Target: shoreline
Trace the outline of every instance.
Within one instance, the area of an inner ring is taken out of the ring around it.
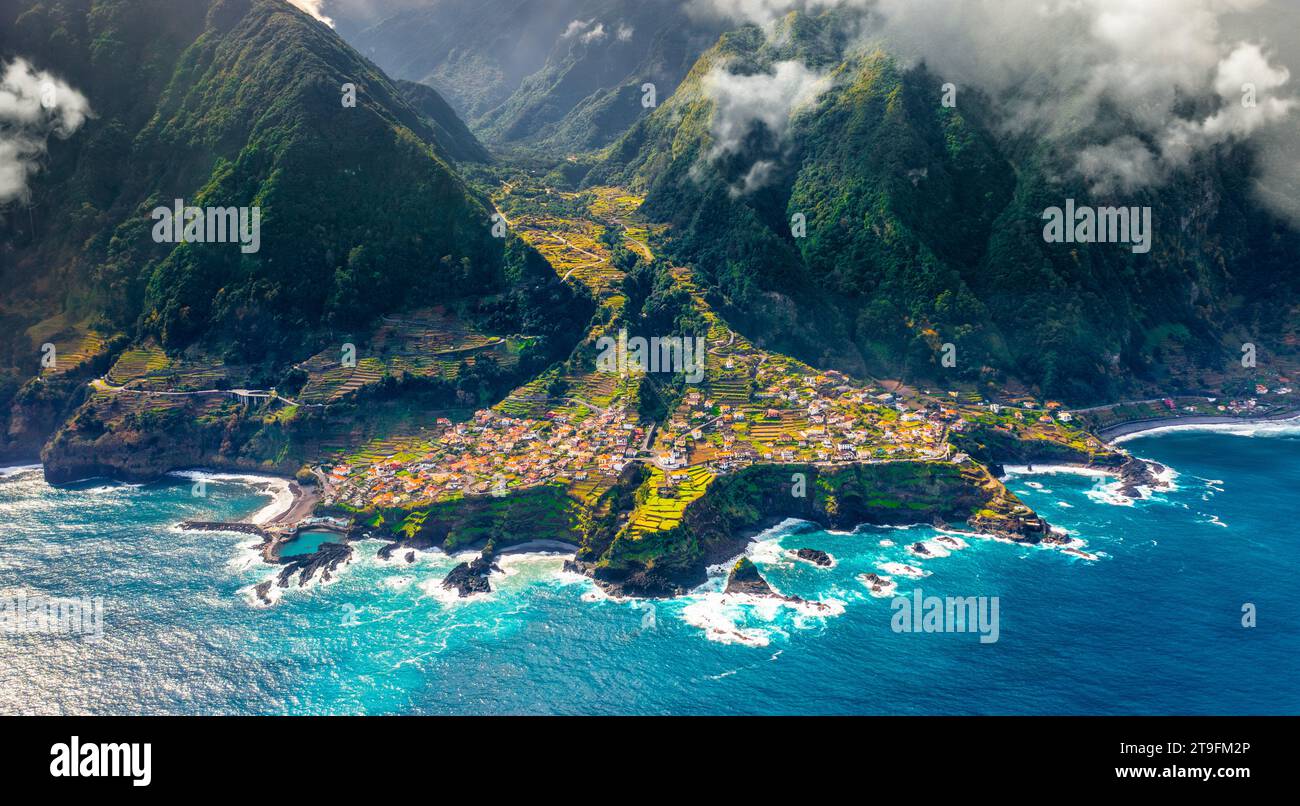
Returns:
[[[271,495],[271,501],[249,515],[231,523],[263,527],[290,525],[310,516],[321,494],[316,486],[305,487],[290,477],[271,474],[246,473],[200,468],[189,468],[170,471],[162,475],[197,481],[222,481],[243,483],[256,488],[258,493]],[[39,463],[21,463],[0,467],[0,479],[28,472],[43,471],[43,465]],[[139,483],[128,482],[106,476],[92,476],[69,483],[78,484],[102,479],[114,484],[140,486]],[[67,484],[61,483],[53,486],[63,487]]]
[[[315,486],[305,487],[292,478],[268,474],[259,474],[200,469],[173,470],[166,475],[194,480],[239,482],[253,486],[257,492],[271,495],[271,501],[249,515],[234,522],[262,527],[283,526],[292,525],[311,515],[320,494]]]
[[[37,471],[42,469],[42,465],[38,463],[21,463],[12,465],[0,466],[0,478],[5,478],[27,472]]]
[[[560,541],[545,539],[539,539],[511,545],[496,551],[496,556],[503,556],[519,554],[549,554],[573,556],[578,551],[578,546]]]
[[[1184,429],[1206,430],[1213,431],[1215,426],[1226,426],[1237,425],[1244,426],[1286,423],[1294,420],[1300,426],[1300,409],[1289,409],[1285,411],[1261,417],[1239,417],[1228,415],[1195,415],[1152,418],[1116,424],[1096,431],[1096,436],[1108,444],[1114,446],[1142,434],[1158,431],[1170,431]]]

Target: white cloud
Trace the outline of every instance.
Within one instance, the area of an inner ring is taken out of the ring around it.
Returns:
[[[324,0],[288,0],[288,2],[319,21],[332,28],[335,26],[334,20],[324,15],[323,10]]]
[[[834,8],[865,8],[872,5],[873,0],[686,0],[687,11],[697,17],[718,18],[744,23],[752,23],[768,27],[791,11],[813,12]]]
[[[626,42],[630,41],[634,32],[634,28],[624,23],[620,23],[616,32],[616,38],[621,42]]]
[[[797,59],[775,63],[772,72],[744,75],[731,73],[725,65],[713,67],[702,79],[703,91],[714,103],[711,131],[713,142],[707,157],[714,160],[725,154],[738,152],[755,125],[761,123],[779,143],[785,136],[791,120],[799,110],[814,103],[830,86],[829,77],[812,71]],[[733,192],[746,193],[764,185],[777,166],[770,161],[760,160],[751,167],[738,188],[733,188]]]
[[[798,109],[816,101],[829,86],[829,78],[811,70],[799,61],[789,60],[776,63],[772,72],[749,75],[732,74],[725,66],[715,66],[704,76],[702,84],[705,93],[715,104],[712,125],[714,155],[738,150],[743,140],[756,122],[761,122],[778,140],[784,136],[792,116]]]
[[[560,38],[570,38],[586,30],[592,24],[593,20],[580,20],[576,19],[569,22]]]
[[[63,139],[72,135],[92,113],[87,99],[77,90],[45,71],[38,72],[24,59],[19,58],[6,66],[0,79],[0,204],[17,199],[26,199],[29,194],[27,179],[40,169],[40,157],[45,153],[48,137],[52,134]]]
[[[1285,94],[1290,75],[1262,45],[1224,34],[1225,23],[1265,6],[1265,0],[879,0],[874,9],[884,17],[881,30],[894,49],[923,60],[945,81],[984,90],[1004,106],[1012,130],[1033,132],[1051,139],[1076,139],[1081,131],[1098,139],[1078,152],[1076,166],[1097,193],[1133,189],[1160,183],[1200,151],[1223,142],[1250,137],[1259,130],[1286,120],[1297,107]],[[1244,107],[1242,84],[1255,84],[1256,105]],[[1097,134],[1122,123],[1127,131]]]
[[[568,39],[576,36],[585,44],[603,40],[607,35],[604,25],[595,21],[595,19],[587,20],[576,19],[569,22],[561,36],[562,39]],[[620,28],[618,37],[622,38],[622,29]]]
[[[1008,129],[1075,144],[1083,133],[1087,144],[1075,155],[1076,167],[1098,193],[1160,183],[1199,152],[1224,142],[1249,138],[1261,145],[1258,180],[1277,200],[1300,183],[1300,168],[1290,168],[1286,183],[1274,175],[1296,164],[1296,102],[1290,89],[1291,72],[1300,70],[1300,49],[1294,41],[1294,0],[683,0],[692,13],[766,26],[771,37],[777,21],[792,10],[815,12],[832,8],[858,10],[846,23],[897,55],[925,60],[931,71],[963,88],[980,88],[1001,104]],[[1255,85],[1256,105],[1242,105],[1242,84]],[[1291,51],[1266,46],[1281,38]],[[1299,201],[1290,207],[1300,222]]]

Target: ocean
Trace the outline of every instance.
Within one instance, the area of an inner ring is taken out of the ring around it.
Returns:
[[[258,606],[251,588],[274,572],[258,560],[248,535],[178,531],[181,519],[239,519],[268,506],[268,498],[246,480],[208,478],[204,497],[192,496],[193,477],[140,486],[92,482],[55,490],[44,483],[38,469],[7,469],[0,478],[0,597],[102,598],[102,636],[0,632],[0,714],[1300,714],[1300,534],[1294,509],[1300,484],[1300,428],[1273,425],[1144,434],[1124,446],[1175,470],[1174,488],[1135,503],[1113,497],[1108,479],[1061,472],[1014,473],[1007,484],[1053,524],[1081,539],[1096,560],[960,534],[948,556],[917,558],[906,547],[921,540],[945,553],[934,528],[859,528],[846,535],[790,521],[753,543],[748,553],[774,588],[825,607],[723,597],[723,568],[700,592],[672,601],[615,601],[580,576],[564,573],[559,555],[504,556],[493,594],[468,600],[453,599],[437,583],[462,558],[425,553],[414,564],[376,559],[379,542],[365,542],[333,582],[289,589],[271,606]],[[997,597],[997,641],[982,641],[975,632],[895,631],[893,596],[874,596],[859,576],[891,571],[899,596]],[[804,547],[829,551],[836,565],[825,569],[793,558],[787,550]],[[896,573],[903,564],[924,572],[918,579]]]

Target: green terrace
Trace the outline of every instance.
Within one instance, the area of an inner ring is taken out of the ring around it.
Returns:
[[[344,365],[342,345],[323,350],[297,366],[309,376],[296,399],[309,404],[334,403],[369,385],[377,383],[385,377],[400,377],[404,375],[453,381],[459,376],[462,365],[470,366],[490,352],[500,368],[507,369],[518,364],[519,351],[529,342],[527,337],[498,337],[479,333],[440,309],[431,309],[399,317],[384,317],[369,339],[358,345],[354,366]]]
[[[665,471],[652,466],[649,477],[637,492],[637,504],[632,513],[627,528],[629,536],[637,540],[650,533],[672,529],[679,525],[688,505],[702,496],[715,476],[702,466],[694,466],[683,470]]]

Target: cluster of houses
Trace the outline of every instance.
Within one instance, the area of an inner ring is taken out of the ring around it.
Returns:
[[[961,422],[956,410],[934,412],[911,408],[891,393],[854,384],[847,376],[832,370],[819,372],[781,360],[761,363],[756,367],[753,398],[745,402],[720,402],[706,389],[689,391],[664,426],[655,444],[654,461],[668,470],[699,464],[721,474],[756,462],[808,462],[825,463],[886,461],[892,459],[933,459],[947,456],[946,431],[951,422]]]
[[[506,493],[510,488],[535,486],[561,477],[580,482],[595,474],[617,476],[636,455],[645,431],[620,407],[612,407],[577,419],[552,411],[545,420],[511,417],[492,410],[479,410],[471,420],[454,424],[443,417],[436,421],[437,433],[415,458],[391,456],[360,469],[344,464],[331,469],[333,500],[353,506],[389,506],[467,495]]]
[[[513,417],[493,410],[480,410],[472,420],[456,423],[438,418],[436,436],[415,456],[391,456],[359,468],[339,464],[331,470],[333,500],[359,507],[400,505],[466,495],[499,494],[556,480],[578,482],[620,475],[631,461],[651,461],[671,480],[692,466],[723,474],[759,462],[875,462],[908,459],[954,459],[947,433],[965,431],[972,409],[985,409],[1002,418],[1029,423],[1071,422],[1071,415],[1050,401],[1040,410],[1035,402],[964,404],[952,396],[918,394],[904,400],[882,389],[861,385],[833,369],[819,372],[784,357],[762,354],[743,344],[726,360],[730,380],[690,387],[643,454],[646,432],[619,400],[606,409],[570,417],[571,409],[552,410],[542,419]]]

